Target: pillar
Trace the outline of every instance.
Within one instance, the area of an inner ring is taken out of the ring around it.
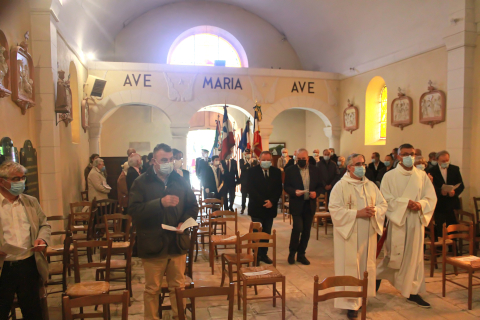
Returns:
[[[326,136],[329,140],[329,148],[334,148],[335,152],[339,152],[340,146],[340,137],[341,131],[342,129],[338,127],[324,127],[324,132]]]
[[[89,126],[88,130],[89,134],[89,144],[90,154],[100,154],[100,137],[101,133],[102,125],[101,123],[90,123]]]
[[[463,193],[462,197],[466,199],[470,199],[469,195],[470,177],[471,139],[472,123],[471,125],[473,98],[474,55],[476,36],[476,32],[474,8],[474,0],[449,1],[449,26],[446,30],[446,34],[444,38],[446,46],[448,58],[447,71],[447,82],[446,123],[447,127],[446,142],[446,147],[451,155],[451,162],[460,166],[466,189]],[[466,209],[471,207],[470,201],[465,201]]]
[[[269,142],[270,134],[271,136],[273,130],[273,126],[271,125],[262,125],[260,121],[260,131],[262,139],[262,150],[264,151],[268,151],[269,149]],[[252,138],[253,140],[253,135]]]
[[[172,124],[171,126],[172,140],[172,148],[175,148],[183,152],[184,156],[184,160],[186,159],[187,147],[187,137],[189,130],[189,125],[181,124],[183,125],[176,125]],[[186,161],[184,161],[183,166],[184,169],[186,169]]]

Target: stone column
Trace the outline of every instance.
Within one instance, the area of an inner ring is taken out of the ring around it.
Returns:
[[[262,147],[263,151],[268,151],[269,149],[269,142],[270,134],[271,136],[273,130],[273,126],[271,125],[262,125],[260,121],[260,131],[262,139]],[[253,136],[252,134],[252,138],[253,140]]]
[[[184,159],[183,168],[186,169],[186,164],[187,142],[187,137],[189,130],[189,125],[181,124],[183,125],[176,125],[172,124],[171,126],[172,140],[172,148],[175,148],[183,152],[184,156]]]
[[[336,152],[339,152],[340,146],[340,138],[341,128],[333,127],[324,127],[324,132],[326,136],[329,140],[329,148],[334,148]]]
[[[475,44],[477,35],[475,23],[474,4],[474,0],[449,1],[449,26],[446,30],[446,34],[444,38],[448,55],[447,76],[447,102],[446,123],[447,127],[446,142],[446,147],[451,155],[451,162],[460,166],[466,189],[463,193],[463,199],[470,199],[469,195],[470,179],[471,138],[472,124],[471,125],[473,97],[474,59]],[[470,201],[464,201],[464,205],[467,210],[471,207]]]
[[[88,130],[89,134],[89,144],[90,154],[100,154],[100,137],[101,133],[102,125],[101,123],[90,123],[89,126]]]
[[[35,74],[34,80],[36,105],[33,109],[26,112],[35,112],[37,140],[38,164],[40,195],[41,205],[46,215],[60,215],[64,214],[62,201],[63,197],[61,167],[59,128],[56,124],[56,116],[54,112],[55,100],[55,87],[57,71],[56,65],[57,55],[56,29],[51,19],[50,7],[48,1],[30,2],[31,8],[30,16],[31,24],[31,31],[30,38],[31,46],[29,50],[34,58]]]

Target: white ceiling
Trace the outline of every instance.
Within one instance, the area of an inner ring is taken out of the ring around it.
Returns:
[[[196,0],[203,1],[219,2],[235,5],[255,14],[268,22],[284,34],[297,53],[305,70],[345,73],[352,67],[361,70],[389,63],[444,45],[443,37],[448,24],[448,1],[442,0]],[[114,39],[124,26],[147,11],[165,4],[180,1],[164,0],[63,0],[63,5],[53,7],[60,20],[58,27],[69,42],[73,42],[85,53],[96,50],[99,60],[111,60]]]

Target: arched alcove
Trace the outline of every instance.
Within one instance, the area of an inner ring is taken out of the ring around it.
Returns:
[[[70,80],[70,86],[72,94],[72,118],[71,127],[72,143],[76,144],[80,143],[80,138],[81,116],[80,105],[79,88],[79,84],[76,66],[73,61],[71,61],[69,67],[68,73],[70,77],[69,82]]]
[[[386,139],[380,139],[380,128],[381,114],[379,106],[380,102],[380,95],[383,87],[385,87],[385,80],[379,76],[375,76],[369,83],[367,87],[365,101],[365,145],[386,145]],[[388,107],[388,101],[387,104]]]

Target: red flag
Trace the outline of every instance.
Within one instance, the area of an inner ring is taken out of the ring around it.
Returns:
[[[222,132],[222,141],[220,157],[221,160],[225,160],[230,154],[231,152],[231,148],[235,146],[235,141],[232,128],[228,119],[227,108],[225,104],[224,109],[223,125]]]

